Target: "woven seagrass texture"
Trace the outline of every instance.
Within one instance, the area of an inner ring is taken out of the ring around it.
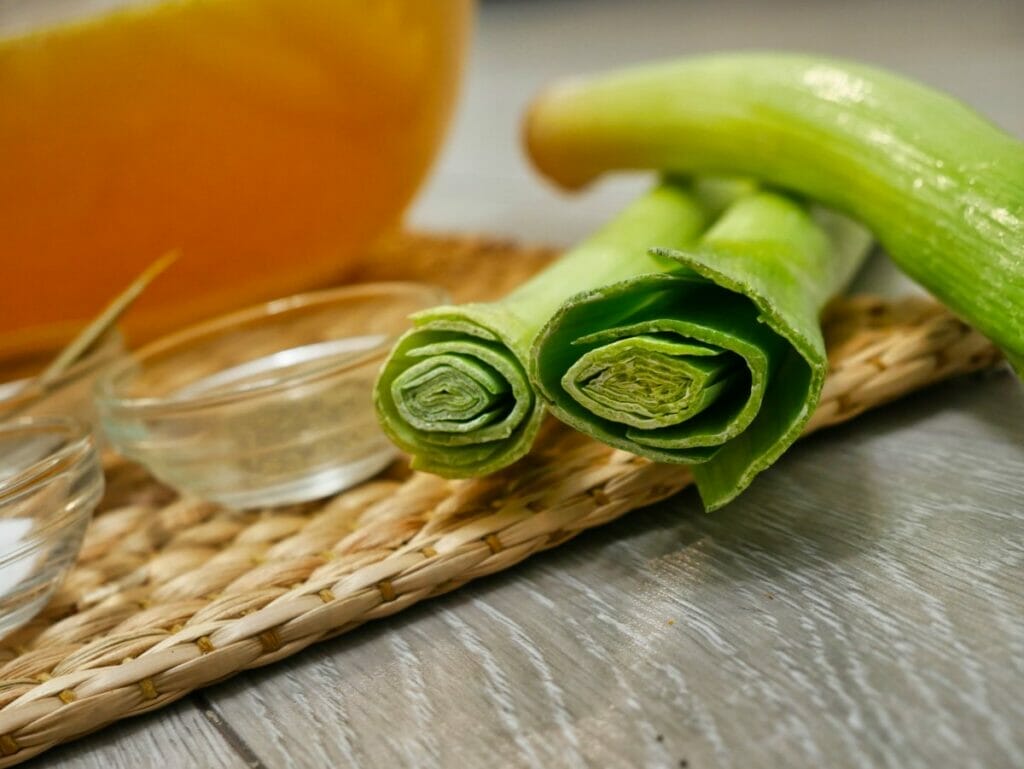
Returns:
[[[194,690],[246,669],[270,664],[305,647],[512,565],[588,529],[679,492],[692,480],[685,468],[656,464],[607,448],[549,421],[534,451],[517,465],[489,478],[456,482],[406,471],[400,462],[379,477],[328,500],[284,508],[234,512],[174,492],[151,479],[141,468],[113,458],[107,462],[108,490],[72,574],[40,618],[0,643],[0,767],[9,766],[116,720],[162,707]],[[835,303],[825,320],[832,367],[824,398],[808,430],[834,424],[931,382],[994,365],[1000,357],[988,341],[929,300],[886,301],[861,297]],[[499,295],[544,264],[555,252],[484,239],[396,236],[367,255],[360,279],[430,279],[445,285],[459,300]]]

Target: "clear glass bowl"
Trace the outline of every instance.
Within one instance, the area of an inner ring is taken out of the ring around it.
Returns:
[[[106,334],[87,354],[67,369],[49,386],[43,387],[34,375],[44,368],[60,351],[51,349],[44,353],[23,356],[19,359],[0,361],[0,380],[11,380],[0,383],[0,420],[26,416],[69,416],[82,420],[94,428],[99,427],[94,400],[94,391],[98,377],[125,353],[122,336],[115,330]]]
[[[45,417],[17,419],[0,425],[0,637],[28,622],[46,603],[66,575],[78,554],[90,517],[102,494],[104,481],[97,453],[89,430],[83,423],[67,418]]]
[[[397,452],[378,427],[372,403],[372,390],[379,367],[397,336],[409,326],[408,315],[446,301],[442,289],[413,283],[375,283],[299,295],[219,318],[154,342],[111,368],[98,384],[97,401],[106,436],[119,451],[145,465],[158,478],[179,489],[233,508],[246,508],[294,503],[324,497],[372,476],[392,461]]]

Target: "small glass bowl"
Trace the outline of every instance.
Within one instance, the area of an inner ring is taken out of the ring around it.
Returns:
[[[78,361],[68,368],[48,386],[44,387],[32,373],[40,371],[57,355],[57,350],[34,354],[0,363],[0,379],[7,380],[0,383],[0,420],[26,416],[69,416],[82,420],[94,428],[99,427],[94,402],[94,391],[97,380],[114,362],[124,355],[123,337],[114,329],[105,335]]]
[[[148,345],[113,367],[98,383],[97,402],[107,437],[121,453],[144,464],[157,478],[179,489],[235,509],[290,504],[328,496],[376,474],[393,460],[397,452],[378,427],[371,392],[379,367],[398,335],[409,326],[408,315],[447,300],[442,289],[414,283],[380,283],[358,285],[296,296],[261,305],[190,328]]]
[[[28,622],[46,603],[64,578],[77,557],[90,517],[102,494],[104,481],[93,439],[86,425],[70,418],[34,417],[14,420],[0,425],[0,637]]]

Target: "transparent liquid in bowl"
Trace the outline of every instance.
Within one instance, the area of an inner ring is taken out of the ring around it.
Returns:
[[[204,396],[255,394],[243,402],[218,406],[217,414],[205,428],[200,422],[183,429],[181,423],[155,428],[153,439],[174,441],[174,450],[162,456],[153,452],[148,457],[158,475],[168,481],[227,506],[241,508],[290,504],[325,497],[374,475],[393,461],[397,451],[379,429],[370,396],[380,360],[375,358],[347,369],[336,377],[329,370],[383,345],[386,335],[366,335],[311,343],[280,350],[202,377],[175,390],[166,399],[170,402]],[[302,376],[302,382],[261,396],[258,391],[283,379]],[[323,368],[324,376],[315,376]]]

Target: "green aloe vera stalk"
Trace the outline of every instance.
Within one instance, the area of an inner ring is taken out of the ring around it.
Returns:
[[[745,174],[817,199],[867,224],[902,269],[1003,349],[1020,374],[1024,375],[1024,144],[1005,133],[956,100],[917,83],[868,66],[807,56],[772,54],[730,54],[657,64],[557,86],[542,94],[529,112],[525,133],[529,151],[540,170],[565,187],[578,187],[611,169],[657,169],[688,173]]]
[[[554,416],[605,443],[660,461],[691,464],[704,505],[711,511],[729,502],[793,443],[817,405],[828,365],[818,317],[826,301],[844,287],[865,258],[871,240],[866,230],[840,215],[808,207],[780,194],[765,192],[738,198],[692,249],[658,249],[669,265],[656,274],[641,263],[632,263],[633,274],[616,283],[578,294],[566,301],[537,337],[531,357],[531,377]]]
[[[496,303],[438,307],[413,316],[414,327],[398,341],[383,367],[375,388],[374,399],[382,428],[399,447],[412,455],[415,468],[450,477],[468,477],[486,474],[514,462],[530,450],[544,412],[527,375],[529,351],[539,330],[565,299],[579,291],[617,281],[639,269],[657,273],[671,262],[649,251],[652,247],[683,248],[693,244],[708,225],[714,204],[683,184],[664,184],[637,200],[606,226],[506,298]]]

